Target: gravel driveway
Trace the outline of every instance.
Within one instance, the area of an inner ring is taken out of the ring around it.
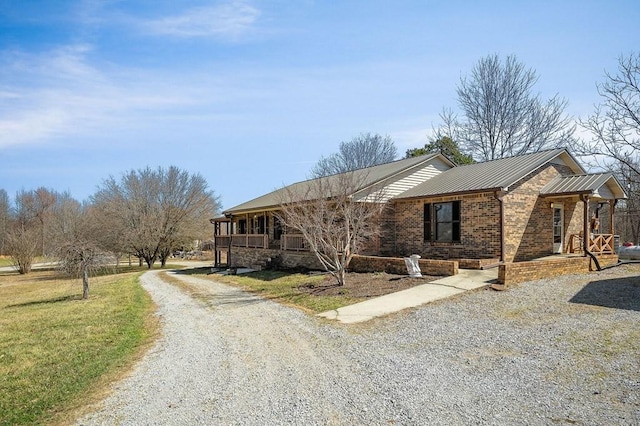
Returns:
[[[202,296],[194,299],[160,279],[159,272],[148,272],[140,279],[159,307],[164,334],[127,379],[117,384],[101,410],[79,420],[78,425],[190,425],[194,424],[229,425],[380,425],[531,424],[640,425],[640,277],[618,267],[592,275],[571,276],[523,284],[506,292],[482,290],[359,325],[337,325],[223,285],[186,275],[174,275],[200,288]]]

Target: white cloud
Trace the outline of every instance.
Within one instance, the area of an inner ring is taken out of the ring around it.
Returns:
[[[0,58],[0,100],[6,100],[0,103],[0,148],[28,143],[41,143],[50,139],[75,135],[86,135],[103,134],[111,129],[140,125],[170,111],[173,115],[179,115],[181,109],[197,105],[199,101],[194,88],[182,86],[178,81],[168,84],[166,76],[156,75],[145,71],[125,70],[113,67],[93,65],[86,57],[93,51],[89,45],[71,45],[38,55],[30,55],[19,52],[4,53]]]
[[[142,25],[149,31],[156,34],[184,37],[207,37],[231,39],[235,39],[249,31],[260,16],[260,11],[254,7],[242,1],[233,1],[213,6],[188,9],[182,14],[146,22]]]

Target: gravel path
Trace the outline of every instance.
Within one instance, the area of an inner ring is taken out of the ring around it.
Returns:
[[[144,274],[141,281],[159,306],[164,335],[138,365],[130,377],[118,383],[102,409],[79,420],[78,425],[192,425],[271,425],[506,424],[593,424],[640,425],[640,279],[618,268],[601,272],[594,284],[594,275],[576,276],[526,283],[506,292],[479,291],[360,325],[345,326],[321,320],[298,311],[201,278],[185,275],[174,275],[200,288],[200,297],[193,298],[161,280],[157,271]]]

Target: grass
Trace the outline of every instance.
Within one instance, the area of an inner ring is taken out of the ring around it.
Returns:
[[[72,422],[85,406],[100,399],[108,385],[130,367],[145,345],[150,343],[156,331],[156,325],[151,314],[154,309],[151,299],[138,283],[139,273],[128,273],[90,278],[90,299],[81,300],[82,285],[78,279],[66,279],[54,271],[35,271],[29,274],[0,273],[0,425],[53,424]]]
[[[303,290],[303,286],[312,284],[317,286],[325,280],[326,275],[311,275],[299,273],[293,273],[282,271],[260,271],[239,275],[206,275],[209,268],[191,270],[191,274],[197,274],[214,281],[233,285],[266,298],[313,313],[318,313],[349,305],[365,299],[353,297],[346,294],[338,295],[315,295]]]

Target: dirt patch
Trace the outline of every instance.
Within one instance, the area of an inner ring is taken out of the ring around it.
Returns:
[[[342,295],[347,295],[353,297],[362,298],[375,297],[406,289],[442,278],[442,276],[437,276],[425,275],[421,278],[412,278],[406,275],[397,275],[385,273],[348,273],[345,282],[344,286],[338,286],[334,277],[328,274],[324,280],[320,283],[306,284],[299,286],[299,290],[309,294],[321,296]]]

